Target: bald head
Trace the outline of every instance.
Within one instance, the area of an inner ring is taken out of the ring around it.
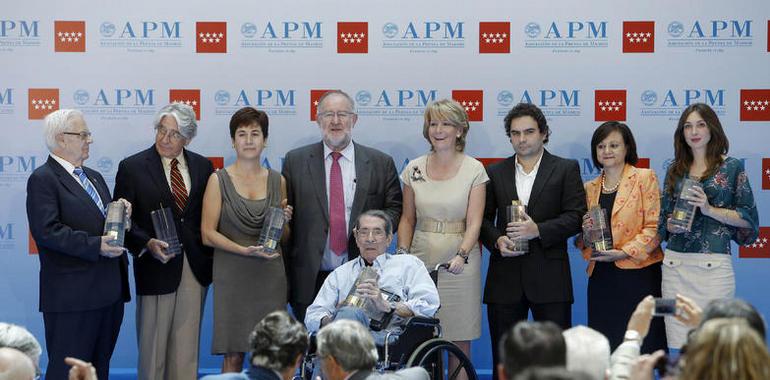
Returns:
[[[8,348],[0,348],[0,380],[30,380],[34,379],[35,373],[35,369],[31,359],[26,355],[16,349]]]

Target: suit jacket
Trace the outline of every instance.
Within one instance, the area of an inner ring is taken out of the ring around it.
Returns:
[[[128,262],[125,254],[113,259],[99,255],[105,219],[101,211],[78,181],[69,174],[56,160],[49,156],[47,162],[35,170],[28,179],[26,205],[30,231],[38,247],[40,263],[40,312],[69,312],[93,310],[109,306],[120,301],[126,302],[130,300],[127,270]],[[84,166],[83,170],[95,188],[105,206],[110,202],[109,190],[103,178],[98,172]]]
[[[290,151],[286,154],[282,172],[287,184],[288,204],[295,207],[291,223],[292,237],[290,245],[284,252],[289,252],[287,266],[290,272],[291,286],[291,301],[295,303],[310,304],[313,300],[316,281],[328,236],[329,224],[328,198],[326,188],[323,149],[323,141]],[[352,228],[357,218],[362,212],[372,209],[379,209],[384,211],[390,216],[395,228],[399,221],[402,209],[402,193],[394,161],[390,156],[377,150],[355,143],[355,159],[356,187],[348,229],[348,258],[352,259],[360,255],[352,235]]]
[[[515,182],[515,155],[491,166],[487,170],[490,181],[487,186],[485,213],[480,234],[483,244],[491,253],[483,301],[489,304],[511,304],[517,302],[524,293],[528,300],[536,303],[573,302],[572,284],[568,254],[567,239],[581,231],[582,217],[586,211],[585,191],[583,187],[577,162],[555,156],[545,150],[531,192],[527,212],[538,226],[540,237],[529,241],[529,252],[519,257],[502,257],[495,245],[499,237],[503,235],[507,224],[506,207],[518,198]]]
[[[392,372],[389,371],[381,373],[374,371],[358,371],[351,375],[348,380],[429,380],[430,378],[428,373],[423,367],[411,367]]]
[[[126,236],[126,246],[134,256],[134,274],[138,295],[159,295],[175,292],[181,280],[183,260],[181,255],[175,257],[165,264],[154,258],[150,252],[138,257],[150,239],[156,237],[151,217],[151,211],[164,207],[169,207],[173,210],[175,226],[190,267],[198,282],[203,286],[208,286],[212,280],[212,249],[203,245],[200,231],[203,196],[207,182],[213,170],[211,162],[203,156],[187,150],[183,151],[190,177],[190,186],[187,206],[181,214],[177,209],[162,164],[161,158],[154,145],[147,149],[121,161],[116,175],[115,198],[124,198],[132,203],[132,227]]]
[[[612,223],[611,228],[614,248],[624,251],[630,257],[614,262],[618,268],[629,269],[636,269],[645,267],[663,260],[663,254],[660,247],[660,240],[657,234],[658,220],[660,212],[660,191],[657,178],[653,170],[647,169],[640,169],[626,164],[621,177],[621,183],[618,189],[611,214]],[[585,183],[588,207],[597,205],[601,191],[601,176]],[[588,260],[592,252],[591,247],[582,247],[582,241],[577,239],[578,246],[582,248],[584,258]],[[591,261],[587,269],[589,277],[595,265],[595,262]]]

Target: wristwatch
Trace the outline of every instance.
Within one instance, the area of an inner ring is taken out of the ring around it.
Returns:
[[[403,247],[398,247],[396,251],[396,254],[410,254],[409,250],[407,248]]]
[[[624,341],[634,341],[640,344],[641,344],[641,337],[639,332],[635,330],[627,330],[624,335]]]
[[[469,256],[467,252],[462,248],[459,248],[456,254],[458,256],[459,256],[464,259],[464,263],[467,264],[468,264],[468,260]]]

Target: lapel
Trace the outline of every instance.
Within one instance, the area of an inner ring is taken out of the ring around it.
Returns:
[[[161,159],[161,157],[153,145],[149,150],[145,163],[147,172],[158,190],[158,194],[160,195],[160,203],[157,208],[168,207],[175,213],[177,212],[168,182],[166,178]]]
[[[313,187],[326,222],[328,225],[329,219],[328,202],[326,190],[326,180],[324,162],[325,164],[325,158],[323,155],[323,142],[320,142],[313,147],[307,160],[307,169],[310,176]]]
[[[534,181],[528,205],[527,206],[527,212],[532,215],[530,210],[533,210],[542,193],[545,184],[549,179],[555,167],[553,158],[548,151],[544,149],[543,154],[538,171]]]
[[[53,157],[49,156],[47,163],[52,169],[57,176],[59,181],[62,185],[65,188],[80,201],[86,204],[86,208],[92,213],[102,219],[104,219],[104,215],[93,200],[82,186],[79,181],[72,177]],[[96,184],[98,182],[89,178],[102,199],[102,203],[106,206],[107,202],[109,202],[109,196],[105,197],[101,188],[101,184]],[[86,172],[87,178],[89,174]]]
[[[517,190],[515,185],[516,177],[515,155],[506,159],[503,163],[503,169],[501,177],[501,181],[503,189],[503,194],[511,194],[511,200],[519,200]],[[508,204],[503,205],[504,207],[510,205],[510,201]]]
[[[348,224],[348,236],[352,232],[352,228],[359,215],[363,210],[371,179],[371,170],[370,159],[368,155],[360,145],[355,145],[355,160],[356,186],[355,193],[351,209],[350,220]]]
[[[621,177],[621,183],[618,189],[618,192],[613,206],[612,215],[613,219],[618,212],[627,204],[630,196],[638,180],[638,172],[636,168],[630,165],[626,164]]]
[[[193,164],[188,151],[184,148],[183,152],[186,162],[190,179],[190,186],[187,207],[186,205],[186,209],[189,208],[190,200],[194,199],[201,190],[201,187],[196,185],[200,179],[201,174],[198,170],[199,166]]]

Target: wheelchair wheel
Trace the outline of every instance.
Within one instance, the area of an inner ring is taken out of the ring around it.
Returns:
[[[438,338],[434,338],[423,343],[414,351],[407,362],[406,367],[413,367],[417,366],[425,368],[428,372],[433,380],[453,380],[457,379],[458,375],[464,370],[469,380],[478,380],[476,372],[470,359],[454,344],[448,341]],[[450,358],[456,359],[460,364],[454,369],[448,368],[448,364]]]

